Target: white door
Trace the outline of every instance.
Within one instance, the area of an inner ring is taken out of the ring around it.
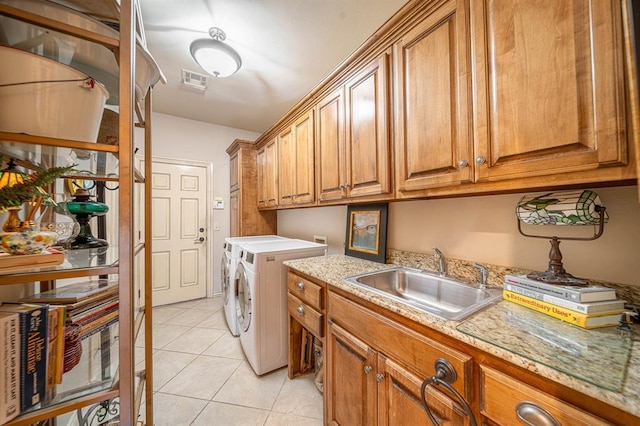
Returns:
[[[178,164],[154,159],[152,170],[152,242],[153,252],[152,261],[153,275],[152,290],[153,306],[161,305],[206,297],[207,269],[208,257],[207,246],[207,167],[200,165]]]

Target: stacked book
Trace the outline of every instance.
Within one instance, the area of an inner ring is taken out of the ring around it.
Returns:
[[[523,275],[506,275],[505,280],[503,294],[504,299],[559,319],[586,329],[605,327],[618,325],[624,309],[625,301],[617,299],[615,290],[607,287],[599,286],[593,286],[581,287],[550,284],[530,279]]]
[[[118,282],[102,279],[94,281],[75,283],[48,291],[31,295],[21,299],[20,301],[30,303],[41,303],[65,307],[65,323],[81,326],[79,338],[84,339],[110,326],[118,321]]]

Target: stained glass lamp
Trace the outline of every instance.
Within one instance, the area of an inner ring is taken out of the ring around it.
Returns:
[[[19,171],[13,159],[9,159],[6,168],[0,171],[0,188],[8,186],[12,186],[18,183],[24,183],[25,174]],[[21,206],[7,207],[8,216],[1,229],[6,232],[13,232],[17,230],[21,221],[17,212],[21,210]]]
[[[60,208],[64,209],[69,215],[73,216],[80,226],[80,230],[77,236],[70,239],[66,244],[69,249],[80,249],[105,248],[109,245],[107,241],[93,236],[89,223],[92,217],[97,216],[101,216],[107,213],[109,209],[106,204],[91,200],[89,193],[86,189],[79,188],[75,193],[73,200],[60,203]]]
[[[530,273],[526,276],[531,279],[552,284],[583,286],[589,283],[585,280],[577,278],[565,271],[562,262],[562,255],[559,248],[560,240],[573,240],[586,241],[598,239],[603,233],[604,223],[608,221],[608,215],[597,194],[589,190],[578,190],[576,191],[552,192],[542,194],[526,195],[521,198],[516,208],[516,213],[518,229],[523,236],[537,238],[549,238],[545,236],[529,234],[522,231],[521,223],[532,225],[575,226],[595,226],[593,236],[589,237],[562,237],[554,236],[550,239],[551,247],[549,254],[549,263],[547,271]]]

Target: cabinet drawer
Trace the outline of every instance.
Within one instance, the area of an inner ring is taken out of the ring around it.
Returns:
[[[481,396],[481,414],[500,424],[521,424],[522,420],[518,418],[517,411],[520,403],[528,403],[520,407],[520,411],[529,420],[530,424],[544,424],[534,417],[544,412],[549,415],[554,417],[559,424],[566,425],[606,425],[610,424],[535,388],[521,382],[505,374],[480,364],[481,374],[480,392]]]
[[[288,309],[289,313],[295,320],[299,322],[308,330],[317,337],[321,338],[324,336],[323,331],[323,315],[315,310],[313,307],[305,303],[290,293],[288,295]]]
[[[308,304],[318,311],[322,311],[324,307],[323,287],[317,284],[290,272],[288,273],[288,288],[290,293]]]

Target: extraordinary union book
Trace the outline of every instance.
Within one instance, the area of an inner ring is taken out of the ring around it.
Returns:
[[[518,294],[536,299],[572,310],[585,314],[607,313],[613,311],[619,311],[624,309],[625,301],[623,300],[616,300],[581,303],[566,299],[550,295],[515,284],[504,283],[504,289]]]
[[[583,287],[558,285],[545,283],[530,279],[523,275],[505,275],[505,284],[515,284],[526,288],[569,300],[581,303],[610,300],[616,300],[616,294],[614,289],[601,286],[591,286]]]
[[[503,297],[504,299],[569,323],[587,329],[611,326],[617,325],[624,310],[621,310],[615,313],[597,314],[587,315],[561,307],[505,290],[503,290]]]

